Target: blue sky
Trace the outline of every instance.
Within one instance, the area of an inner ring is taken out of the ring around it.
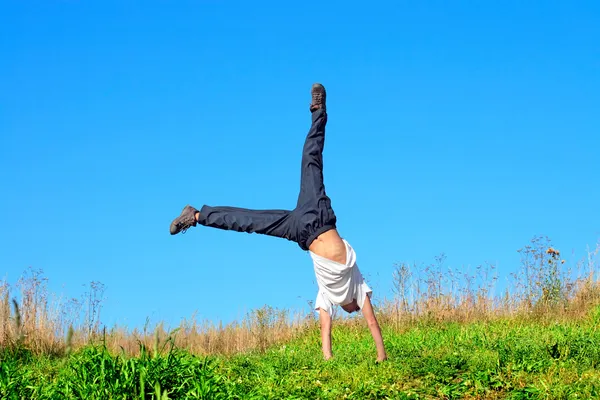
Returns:
[[[100,280],[106,287],[102,322],[139,327],[148,319],[173,324],[196,313],[199,319],[231,321],[262,305],[305,309],[317,292],[310,257],[293,243],[269,237],[197,228],[172,238],[167,227],[185,204],[227,205],[254,208],[293,208],[299,187],[301,146],[310,123],[308,108],[310,86],[315,80],[327,85],[329,118],[325,155],[325,183],[339,221],[339,231],[356,248],[359,266],[380,299],[390,295],[392,267],[397,261],[430,263],[437,254],[446,253],[448,266],[466,268],[487,262],[496,264],[502,278],[518,267],[518,250],[535,235],[546,235],[573,261],[600,239],[598,159],[600,140],[600,3],[591,1],[387,2],[323,2],[319,4],[280,2],[207,1],[150,2],[3,1],[0,21],[0,277],[14,284],[28,266],[43,270],[52,291],[78,297],[86,283]]]

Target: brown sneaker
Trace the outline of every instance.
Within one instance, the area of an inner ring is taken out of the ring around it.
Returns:
[[[189,227],[196,226],[197,222],[195,218],[195,213],[198,212],[194,207],[187,205],[182,211],[179,217],[173,220],[170,226],[170,232],[172,236],[180,232],[185,233]]]
[[[317,110],[322,109],[326,112],[326,93],[325,89],[323,85],[319,83],[315,83],[312,87],[311,92],[312,98],[312,102],[310,106],[310,111],[313,112]]]

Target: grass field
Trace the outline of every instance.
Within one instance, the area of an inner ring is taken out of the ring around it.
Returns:
[[[348,323],[336,330],[334,336],[334,360],[323,361],[320,354],[318,329],[312,329],[288,343],[274,346],[263,352],[252,352],[230,356],[195,356],[187,351],[172,348],[169,340],[161,341],[156,348],[143,350],[135,357],[110,352],[101,345],[83,347],[67,357],[52,358],[32,355],[26,351],[4,353],[0,374],[0,397],[4,399],[145,399],[226,398],[366,399],[387,398],[410,399],[448,398],[513,399],[585,399],[600,398],[600,308],[594,308],[586,318],[569,321],[502,319],[493,322],[449,323],[423,323],[402,331],[386,329],[384,333],[390,359],[382,364],[375,364],[375,350],[367,330],[358,323]]]
[[[495,295],[492,285],[496,277],[483,267],[478,270],[479,278],[466,276],[459,280],[455,271],[446,270],[441,261],[422,269],[398,265],[392,275],[396,299],[376,303],[376,311],[382,327],[389,360],[380,364],[375,363],[375,347],[362,318],[338,318],[334,320],[333,341],[334,358],[326,362],[321,358],[319,328],[313,317],[291,317],[288,313],[267,307],[253,312],[243,321],[225,326],[185,322],[176,330],[167,333],[161,326],[145,331],[127,331],[120,328],[104,329],[98,319],[101,296],[96,292],[88,293],[79,323],[52,308],[41,277],[34,274],[21,284],[20,302],[10,300],[8,284],[0,288],[0,399],[184,399],[188,398],[291,399],[385,399],[600,399],[600,287],[597,279],[598,251],[593,252],[578,266],[577,273],[560,256],[560,252],[538,238],[523,249],[522,269],[510,290]]]

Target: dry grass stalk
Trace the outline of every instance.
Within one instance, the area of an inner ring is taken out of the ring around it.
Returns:
[[[497,273],[494,265],[483,265],[470,272],[444,267],[445,256],[437,257],[434,264],[426,266],[400,264],[396,266],[392,275],[395,295],[393,299],[380,301],[376,306],[381,325],[389,329],[404,330],[417,323],[486,321],[499,318],[530,318],[559,320],[585,317],[591,308],[600,303],[600,286],[598,271],[600,263],[600,244],[572,269],[560,256],[560,251],[551,246],[547,238],[534,238],[530,244],[521,249],[521,271],[513,275],[508,289],[501,293],[496,293]],[[170,331],[160,324],[151,329],[147,326],[142,330],[130,331],[122,327],[105,328],[101,326],[99,317],[104,287],[96,282],[92,282],[84,299],[67,301],[51,298],[46,289],[46,280],[39,271],[30,271],[18,282],[19,296],[18,306],[11,310],[12,292],[7,282],[0,282],[0,348],[23,346],[38,354],[64,354],[93,342],[103,342],[110,350],[135,355],[140,351],[140,342],[147,349],[158,350],[170,340],[177,346],[198,354],[232,354],[253,350],[262,351],[275,344],[283,343],[317,326],[315,320],[310,314],[302,313],[293,314],[266,306],[250,313],[240,321],[225,325],[192,319],[183,321],[175,331]],[[362,327],[362,318],[336,316],[337,322]]]

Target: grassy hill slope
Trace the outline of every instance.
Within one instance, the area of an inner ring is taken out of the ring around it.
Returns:
[[[0,370],[0,397],[4,399],[141,399],[227,398],[312,399],[368,399],[385,398],[404,399],[463,398],[496,399],[585,399],[600,398],[600,308],[594,308],[585,317],[569,320],[530,318],[504,318],[487,322],[447,323],[419,322],[412,327],[398,330],[388,327],[383,330],[390,360],[381,364],[375,364],[375,350],[367,329],[356,321],[348,321],[334,330],[334,359],[322,361],[318,328],[314,326],[292,341],[259,351],[229,356],[198,356],[172,347],[172,340],[159,341],[151,350],[143,346],[139,355],[132,357],[106,350],[102,345],[85,347],[67,356],[52,358],[41,355],[35,356],[26,351],[6,350],[2,355]]]

